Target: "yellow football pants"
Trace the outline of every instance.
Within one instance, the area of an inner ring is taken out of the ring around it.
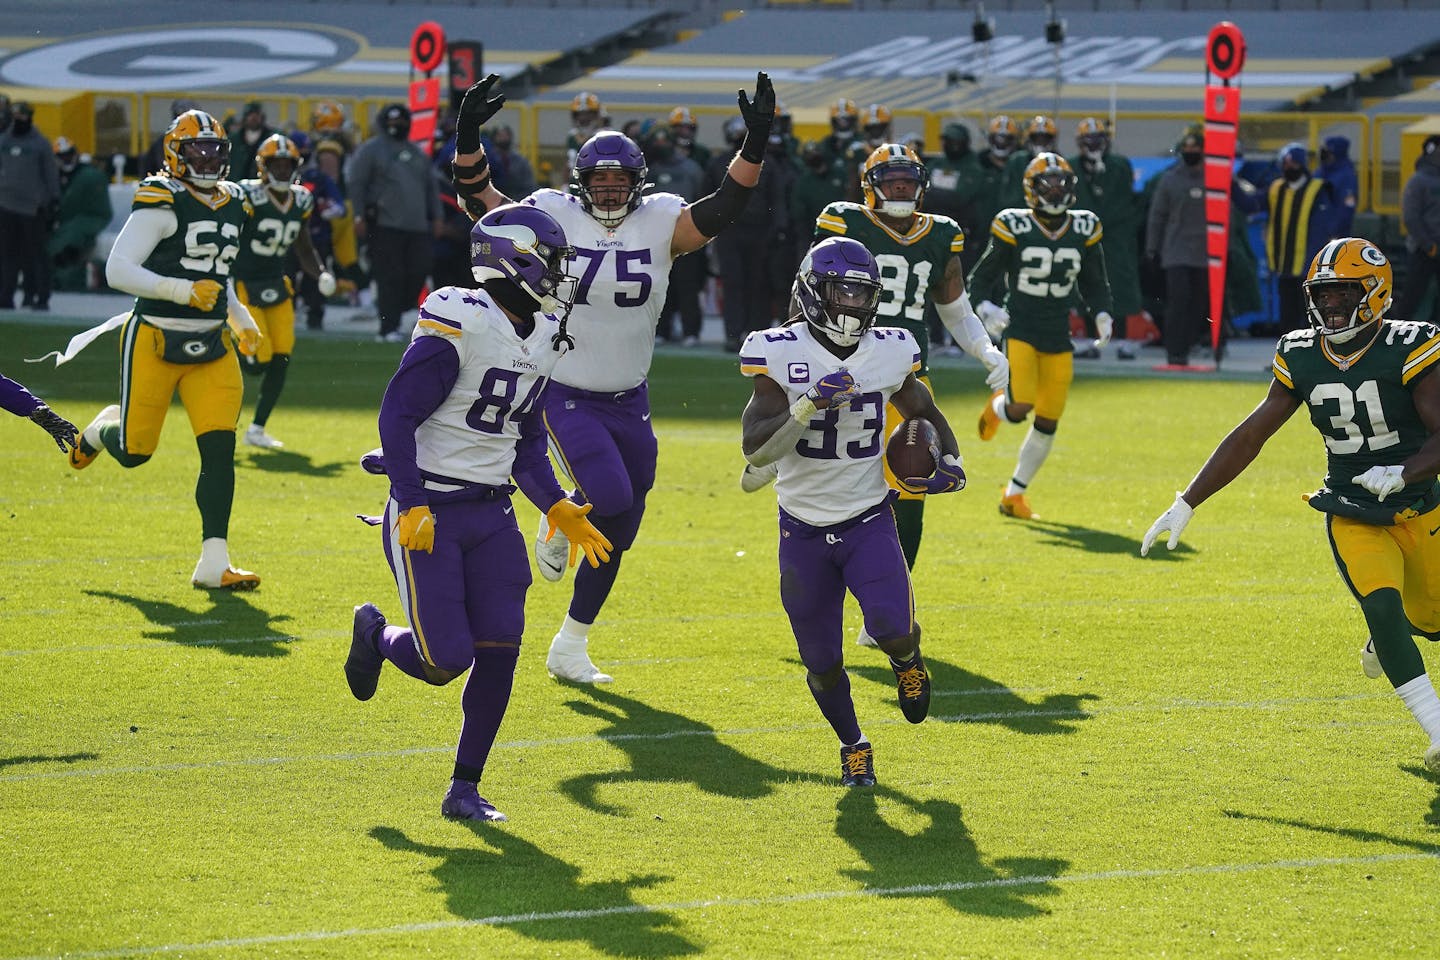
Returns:
[[[1059,421],[1064,411],[1073,377],[1073,353],[1041,353],[1027,342],[1007,338],[1005,342],[1006,355],[1010,366],[1008,402],[1031,405],[1036,417]]]
[[[264,306],[253,303],[243,281],[236,281],[237,295],[248,308],[263,336],[254,359],[259,363],[268,363],[275,353],[289,355],[293,353],[295,341],[295,318],[293,298],[293,286],[290,279],[286,278],[286,288],[290,295],[278,304]]]
[[[1356,594],[1363,598],[1380,589],[1393,588],[1400,592],[1405,612],[1414,628],[1427,633],[1440,632],[1440,506],[1429,512],[1389,526],[1376,525],[1336,516],[1329,517],[1327,525],[1332,548],[1341,576]]]
[[[132,316],[121,329],[121,443],[128,454],[148,456],[155,452],[171,400],[177,390],[196,436],[216,430],[235,431],[243,401],[242,377],[228,328],[221,334],[225,347],[224,355],[212,361],[194,364],[176,364],[163,359],[164,338],[160,330]]]

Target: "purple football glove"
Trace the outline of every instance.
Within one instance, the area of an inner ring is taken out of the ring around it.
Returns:
[[[909,492],[935,495],[963,490],[966,484],[966,478],[959,456],[946,454],[942,457],[933,476],[926,478],[905,478],[900,481]]]
[[[856,385],[850,373],[844,369],[828,374],[815,383],[809,395],[812,401],[824,401],[829,406],[833,406],[848,399],[856,393]]]

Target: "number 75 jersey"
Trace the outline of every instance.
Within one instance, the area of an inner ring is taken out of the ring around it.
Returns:
[[[1412,399],[1412,392],[1423,377],[1432,375],[1440,358],[1440,330],[1428,323],[1385,320],[1371,343],[1356,356],[1342,357],[1312,328],[1285,334],[1278,343],[1272,369],[1276,381],[1305,405],[1327,448],[1326,489],[1311,498],[1311,505],[1325,512],[1386,525],[1411,508],[1423,511],[1436,504],[1437,484],[1433,477],[1409,485],[1380,504],[1373,495],[1351,480],[1373,466],[1398,464],[1417,451],[1429,435]]]
[[[812,390],[818,380],[841,369],[851,373],[858,394],[848,402],[816,412],[793,449],[780,459],[776,488],[780,508],[808,525],[825,526],[845,521],[882,502],[889,493],[882,466],[885,441],[886,403],[921,364],[916,340],[907,330],[891,327],[873,327],[865,333],[850,357],[841,360],[815,339],[807,322],[752,332],[740,350],[741,372],[747,376],[766,376],[782,388],[789,406]]]

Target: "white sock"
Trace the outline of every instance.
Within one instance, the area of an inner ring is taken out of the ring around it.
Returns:
[[[210,570],[224,570],[230,566],[227,542],[225,538],[207,538],[202,541],[202,552],[199,565]]]
[[[862,732],[859,738],[855,742],[842,744],[847,747],[854,747],[863,744],[868,745],[868,741]]]
[[[1422,674],[1394,689],[1427,735],[1432,743],[1440,742],[1440,701],[1428,674]]]
[[[553,640],[550,649],[558,653],[573,654],[584,654],[586,650],[590,625],[577,621],[567,614],[564,620],[559,632]]]
[[[1003,420],[1009,421],[1006,413],[1006,395],[1005,391],[1000,391],[991,399],[991,408],[994,413]]]
[[[1013,496],[1026,490],[1036,474],[1047,459],[1053,445],[1054,435],[1040,432],[1032,425],[1020,447],[1016,469],[1006,491],[1006,496]]]

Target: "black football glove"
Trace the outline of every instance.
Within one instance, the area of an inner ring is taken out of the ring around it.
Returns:
[[[470,87],[465,93],[456,121],[456,151],[462,154],[473,153],[481,148],[481,128],[505,105],[506,97],[502,92],[490,97],[490,91],[501,79],[500,75],[491,73]]]
[[[773,87],[767,74],[762,71],[757,73],[757,80],[754,97],[750,99],[743,90],[738,91],[738,107],[746,127],[746,136],[739,155],[749,162],[758,163],[762,162],[767,145],[776,107],[776,99]]]
[[[30,414],[30,419],[51,435],[62,453],[67,452],[77,446],[77,428],[71,423],[52,411],[47,405],[42,404]]]

